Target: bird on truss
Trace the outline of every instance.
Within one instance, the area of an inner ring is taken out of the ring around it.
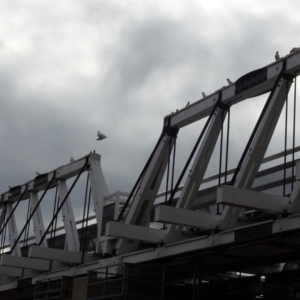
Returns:
[[[70,157],[70,162],[74,162],[75,161],[73,157]]]
[[[190,106],[190,102],[188,101],[186,105],[186,107]]]
[[[99,131],[97,133],[97,138],[98,136],[97,140],[102,140],[107,138],[109,137]]]
[[[207,97],[206,96],[206,95],[203,91],[202,94],[203,98]]]
[[[292,48],[292,50],[290,52],[290,54],[300,51],[300,47],[296,47]]]
[[[279,51],[276,51],[275,55],[275,59],[277,62],[280,58],[280,56],[278,52]]]
[[[227,81],[229,85],[233,84],[233,82],[228,78],[227,77]]]

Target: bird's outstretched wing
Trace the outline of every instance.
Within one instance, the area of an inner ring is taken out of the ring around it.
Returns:
[[[99,131],[97,133],[97,138],[98,136],[97,140],[102,140],[107,138],[109,137]]]

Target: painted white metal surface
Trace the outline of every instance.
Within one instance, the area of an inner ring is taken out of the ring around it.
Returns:
[[[182,191],[176,204],[176,208],[183,209],[190,209],[192,205],[203,179],[208,165],[211,158],[221,130],[222,128],[222,123],[224,122],[227,112],[227,111],[223,109],[217,108],[213,116],[201,143],[199,149],[192,166],[189,175],[188,175]],[[170,224],[172,225],[168,225],[166,242],[169,243],[180,239],[180,237],[183,227],[175,224]],[[201,218],[201,215],[198,216]]]
[[[78,233],[77,231],[76,224],[73,211],[69,197],[68,196],[62,208],[62,213],[66,236],[66,242],[68,250],[73,251],[78,251],[80,250],[80,246]],[[67,186],[65,180],[59,180],[58,183],[59,198],[60,197],[59,203],[64,200],[67,195],[68,191]]]
[[[2,276],[6,276],[14,278],[17,277],[19,278],[23,276],[23,269],[18,267],[12,267],[4,266],[0,266],[0,275]],[[2,287],[2,283],[0,286],[0,292],[1,290],[1,287],[4,288],[3,290],[7,289],[6,285],[4,283],[4,287]],[[14,283],[12,288],[16,286],[16,280]],[[11,285],[9,285],[8,289],[11,288]]]
[[[8,222],[8,227],[9,239],[10,247],[11,249],[14,245],[18,237],[18,232],[17,228],[14,214],[10,215],[13,209],[13,205],[10,203],[8,203],[7,206],[7,216],[9,216],[11,215],[11,217]],[[13,251],[12,250],[12,255],[17,256],[21,256],[21,252],[19,243],[17,243]]]
[[[220,221],[220,216],[209,213],[205,213],[196,211],[174,208],[167,206],[160,205],[156,207],[155,212],[155,222],[163,222],[171,224],[186,226],[195,228],[204,229],[212,229],[210,230],[216,229]]]
[[[88,168],[89,175],[89,180],[91,187],[92,196],[97,223],[98,231],[97,239],[96,244],[96,251],[100,253],[101,251],[101,247],[99,241],[102,231],[102,226],[103,210],[105,202],[104,197],[108,194],[108,190],[102,170],[100,166],[100,155],[96,154],[97,153],[92,153],[89,159],[89,170]]]
[[[108,222],[107,224],[106,231],[106,235],[109,236],[128,239],[130,242],[130,240],[134,240],[141,241],[149,243],[159,244],[163,242],[166,234],[165,230],[154,229],[147,227],[125,224],[117,222]]]
[[[283,213],[288,211],[291,204],[291,201],[289,197],[285,197],[263,193],[255,191],[238,188],[230,186],[219,186],[217,189],[217,203],[230,205],[235,207],[239,207],[258,210],[274,214],[278,214]]]
[[[33,258],[37,258],[49,260],[58,261],[66,263],[81,263],[82,257],[82,253],[78,252],[59,249],[47,248],[36,246],[30,246],[29,251],[28,257]]]
[[[5,254],[2,254],[0,258],[0,264],[1,266],[5,266],[19,268],[23,268],[35,270],[44,271],[49,271],[50,269],[50,261],[48,260],[34,258],[22,257],[18,257]]]
[[[133,225],[148,226],[150,214],[163,177],[167,164],[168,160],[168,156],[174,144],[174,140],[169,136],[165,135],[161,141],[147,170],[142,180],[135,197],[132,202],[131,207],[127,215],[124,223]],[[115,248],[118,254],[118,255],[129,252],[136,251],[138,245],[137,242],[128,241],[127,239],[119,239],[116,244]]]
[[[30,195],[31,206],[31,210],[35,209],[37,207],[37,208],[32,218],[33,218],[34,231],[36,243],[39,244],[43,235],[44,235],[45,231],[45,229],[42,215],[40,206],[37,206],[38,204],[39,199],[38,198],[38,194],[35,192],[31,192]],[[48,247],[46,238],[44,239],[42,243],[43,248],[44,247]]]
[[[291,86],[291,82],[282,78],[281,78],[276,88],[269,105],[264,115],[252,142],[237,178],[234,187],[250,189],[253,183],[266,151],[276,126],[285,102],[286,96]],[[241,212],[241,208],[226,206],[223,212],[220,227],[222,230],[233,227],[237,221]]]

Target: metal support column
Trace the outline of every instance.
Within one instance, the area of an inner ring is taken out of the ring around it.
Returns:
[[[67,246],[69,251],[79,251],[80,249],[80,245],[79,238],[76,226],[73,210],[71,204],[69,196],[62,207],[63,222],[64,222]],[[68,192],[67,186],[65,180],[60,179],[59,181],[58,179],[58,188],[60,199],[64,199],[66,196]]]
[[[16,223],[14,214],[12,214],[11,217],[8,222],[9,237],[10,247],[11,248],[13,247],[18,237],[18,233]],[[11,254],[17,256],[21,256],[21,252],[19,243],[17,243],[17,244],[14,248]],[[13,205],[10,203],[8,203],[7,206],[7,214],[10,215],[13,209]]]
[[[103,206],[104,208],[104,198],[108,193],[108,191],[104,176],[100,164],[100,160],[101,158],[99,154],[92,153],[89,158],[89,168],[88,170],[89,174],[89,178],[94,206],[97,223],[97,229],[98,227],[96,246],[96,252],[101,252],[99,241],[99,237],[101,236],[102,232]]]
[[[45,232],[44,224],[42,215],[41,210],[42,209],[38,206],[35,212],[32,217],[33,218],[33,222],[35,235],[36,243],[38,244],[43,236]],[[38,197],[38,193],[36,192],[32,192],[30,193],[31,207],[32,211],[37,205],[39,200]],[[47,241],[45,238],[42,243],[43,248],[44,247],[48,247]]]

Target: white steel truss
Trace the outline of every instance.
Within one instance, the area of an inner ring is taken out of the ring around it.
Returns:
[[[2,254],[0,258],[0,275],[11,279],[31,277],[33,282],[61,276],[76,276],[105,267],[109,269],[110,274],[121,272],[120,263],[140,263],[202,250],[209,250],[221,247],[228,247],[240,241],[241,232],[248,231],[251,227],[256,234],[262,228],[267,228],[268,237],[273,237],[283,232],[289,233],[300,229],[299,221],[300,205],[300,163],[297,163],[296,181],[290,194],[282,196],[267,194],[253,188],[268,147],[292,84],[300,70],[300,52],[296,52],[263,68],[244,75],[234,83],[172,114],[165,117],[162,134],[136,185],[131,194],[118,192],[109,194],[100,163],[100,154],[92,153],[48,173],[39,175],[23,185],[14,187],[0,196],[0,231]],[[202,184],[207,181],[204,177],[221,132],[229,107],[247,99],[269,92],[268,99],[241,160],[235,171],[231,185],[213,187],[215,195],[202,201],[200,208],[195,205]],[[156,199],[160,196],[159,191],[180,129],[204,118],[207,119],[194,152],[195,156],[183,185],[165,193],[170,193],[172,201],[176,197],[174,206],[155,206]],[[86,224],[80,228],[74,217],[70,193],[83,171],[88,173],[88,180],[95,216],[83,219],[81,224]],[[58,208],[46,230],[40,204],[47,190],[58,187]],[[55,240],[50,233],[55,231],[51,227],[58,213],[62,213],[64,226],[65,248],[56,248],[48,243]],[[21,201],[30,201],[31,209],[23,229],[19,232],[16,225],[15,211]],[[245,214],[256,214],[257,212],[272,216],[262,221],[245,221]],[[20,238],[31,221],[34,229],[32,240],[28,248],[29,237]],[[11,284],[5,283],[3,277],[0,281],[0,291],[15,287]],[[224,205],[223,213],[217,214],[210,208],[214,205]],[[87,245],[84,238],[91,233],[94,226],[96,231],[94,238],[90,238]],[[75,178],[72,186],[68,189],[67,180]],[[9,245],[5,244],[6,227],[8,231]],[[108,210],[112,211],[109,217],[105,214]],[[294,182],[293,168],[290,176]],[[287,267],[282,263],[280,271]],[[155,209],[155,218],[151,216]]]

